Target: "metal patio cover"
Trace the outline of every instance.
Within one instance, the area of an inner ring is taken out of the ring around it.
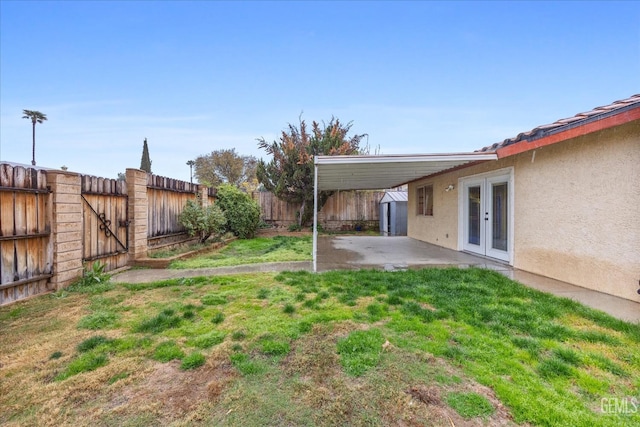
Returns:
[[[399,186],[414,180],[473,162],[496,160],[498,156],[494,153],[477,153],[456,153],[378,156],[315,156],[315,164],[317,171],[317,190],[346,190],[369,189],[386,189]]]

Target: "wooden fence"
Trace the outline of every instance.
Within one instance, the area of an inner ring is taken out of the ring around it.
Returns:
[[[50,218],[50,192],[47,187],[46,175],[43,171],[0,163],[0,305],[33,296],[51,290],[48,280],[52,275],[52,253]]]
[[[347,230],[352,229],[358,224],[364,223],[369,228],[377,228],[379,223],[379,203],[386,192],[380,191],[366,191],[336,191],[327,201],[320,211],[318,217],[318,223],[326,230]],[[264,221],[275,226],[286,227],[297,221],[299,206],[280,200],[273,194],[269,192],[253,192],[252,197],[260,205],[262,217]]]
[[[147,231],[149,247],[156,248],[168,244],[173,244],[177,241],[188,239],[185,227],[179,221],[179,216],[188,200],[196,200],[202,186],[165,177],[147,174],[148,225]],[[216,191],[212,188],[206,188],[207,197],[215,197]]]
[[[198,198],[207,205],[210,197],[215,195],[215,190],[168,178],[156,176],[134,169],[127,169],[126,181],[115,180],[57,170],[26,167],[14,164],[0,163],[0,305],[6,304],[65,287],[80,278],[87,263],[98,262],[103,265],[105,271],[111,271],[147,257],[148,250],[164,245],[191,241],[178,219],[187,201]]]

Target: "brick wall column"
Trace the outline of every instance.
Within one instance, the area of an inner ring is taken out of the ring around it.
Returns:
[[[208,193],[208,188],[203,186],[201,186],[199,190],[199,192],[201,204],[203,208],[207,208],[210,204],[212,204],[213,200],[209,200]]]
[[[139,259],[147,257],[148,217],[147,175],[147,172],[141,170],[128,168],[126,171],[126,178],[128,198],[129,243],[129,262]]]
[[[69,285],[82,276],[83,272],[82,258],[83,254],[82,224],[83,208],[81,194],[81,178],[79,174],[61,171],[47,171],[47,182],[52,191],[52,218],[51,222],[52,234],[53,264],[53,276],[50,280],[54,290],[59,290]]]

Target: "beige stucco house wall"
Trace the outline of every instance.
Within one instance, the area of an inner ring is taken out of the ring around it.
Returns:
[[[459,240],[461,208],[459,198],[460,178],[507,168],[513,169],[513,216],[512,265],[516,268],[639,302],[640,266],[640,119],[526,151],[499,159],[409,183],[408,220],[408,236],[427,242],[456,250],[462,250]],[[433,184],[433,216],[417,216],[416,188],[426,184]],[[452,183],[454,190],[445,191]]]

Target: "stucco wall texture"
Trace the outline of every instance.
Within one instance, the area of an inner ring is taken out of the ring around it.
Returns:
[[[621,126],[596,132],[492,162],[485,163],[412,183],[409,187],[408,220],[408,236],[455,250],[462,250],[458,243],[458,203],[459,179],[508,167],[514,167],[514,247],[513,266],[519,269],[640,302],[640,230],[640,121],[636,120]],[[416,216],[416,188],[425,184],[434,184],[434,217]],[[452,183],[456,188],[448,192],[444,190]]]

